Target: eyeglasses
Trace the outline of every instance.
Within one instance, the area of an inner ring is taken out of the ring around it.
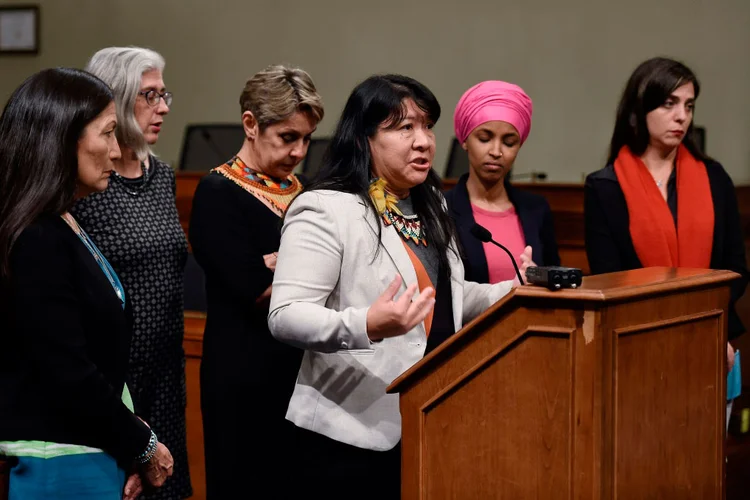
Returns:
[[[146,91],[141,91],[137,94],[144,96],[147,102],[151,106],[157,106],[162,98],[168,107],[171,106],[172,100],[172,93],[168,92],[160,93],[155,90],[150,90]]]

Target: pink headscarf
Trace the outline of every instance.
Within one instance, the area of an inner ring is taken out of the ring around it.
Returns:
[[[456,107],[454,118],[454,125],[455,135],[462,144],[475,128],[484,123],[497,120],[507,122],[514,126],[519,134],[522,145],[530,134],[532,111],[533,107],[531,99],[519,86],[501,81],[484,81],[472,87],[463,94]]]

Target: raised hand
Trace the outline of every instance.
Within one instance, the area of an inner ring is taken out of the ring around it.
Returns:
[[[394,300],[402,282],[402,277],[398,274],[385,291],[370,307],[367,314],[367,334],[372,341],[405,334],[425,319],[434,306],[435,302],[435,292],[433,288],[429,287],[422,291],[416,299],[411,300],[417,289],[417,283],[410,284],[406,290],[398,299]]]

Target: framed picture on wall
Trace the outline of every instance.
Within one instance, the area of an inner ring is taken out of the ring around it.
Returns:
[[[35,5],[14,5],[12,6],[0,6],[0,55],[11,54],[25,54],[34,55],[39,53],[39,7]]]

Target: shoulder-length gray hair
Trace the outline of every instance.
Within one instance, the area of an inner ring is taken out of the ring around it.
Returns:
[[[89,61],[85,69],[101,79],[112,88],[115,98],[118,123],[116,134],[119,143],[133,150],[140,161],[144,161],[152,152],[135,117],[135,103],[140,90],[143,73],[153,70],[164,71],[165,62],[162,56],[153,50],[137,47],[107,47],[96,52]]]

